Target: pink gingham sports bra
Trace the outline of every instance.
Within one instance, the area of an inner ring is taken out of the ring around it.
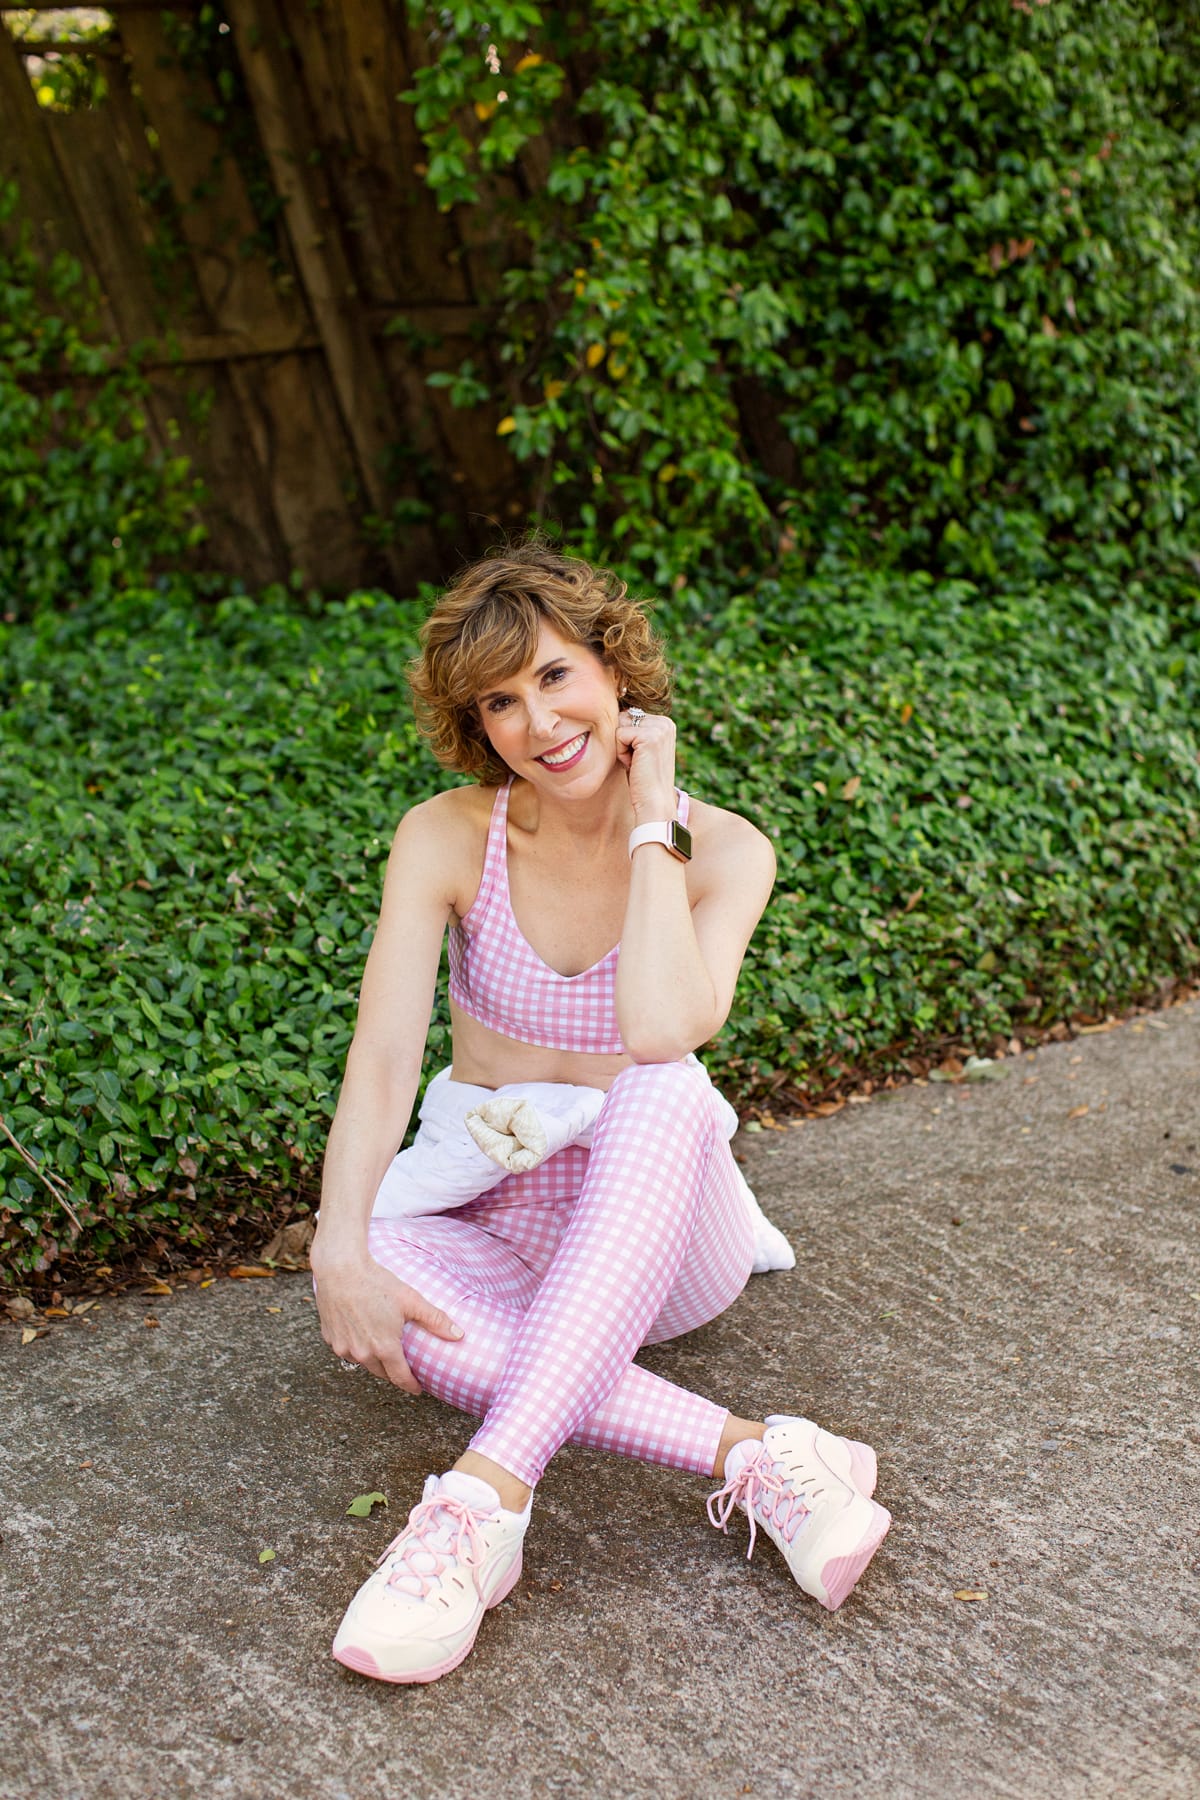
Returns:
[[[507,820],[512,778],[497,792],[491,815],[482,878],[476,898],[460,923],[449,932],[450,999],[462,1012],[507,1037],[551,1049],[593,1054],[622,1054],[624,1049],[615,1014],[615,982],[619,943],[591,967],[572,977],[563,976],[543,962],[521,932],[512,910],[507,865]],[[686,826],[689,808],[688,796],[678,788],[677,819]]]

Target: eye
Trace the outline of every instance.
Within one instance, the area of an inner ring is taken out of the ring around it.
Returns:
[[[556,682],[566,678],[569,672],[565,666],[559,665],[547,671],[544,678],[545,682]]]
[[[505,695],[492,696],[487,702],[485,709],[490,715],[494,715],[506,709],[511,703],[510,697]]]

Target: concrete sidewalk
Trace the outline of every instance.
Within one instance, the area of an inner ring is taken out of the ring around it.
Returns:
[[[522,1585],[489,1619],[463,1668],[427,1688],[387,1688],[338,1668],[327,1647],[345,1602],[418,1494],[424,1473],[453,1461],[467,1424],[432,1400],[412,1401],[336,1364],[322,1345],[304,1276],[108,1302],[23,1349],[15,1327],[0,1336],[4,1409],[0,1794],[7,1800],[189,1796],[308,1800],[557,1796],[925,1796],[1188,1797],[1199,1792],[1200,1407],[1195,1329],[1200,1313],[1200,1006],[1194,1004],[1008,1063],[1002,1081],[908,1089],[784,1134],[743,1135],[747,1174],[800,1253],[794,1273],[756,1278],[726,1317],[645,1362],[744,1411],[797,1410],[876,1443],[894,1531],[843,1612],[829,1616],[798,1593],[769,1543],[747,1564],[745,1524],[726,1540],[706,1525],[702,1482],[581,1452],[563,1452],[540,1488]],[[345,1516],[352,1497],[379,1488],[392,1508],[365,1522]]]

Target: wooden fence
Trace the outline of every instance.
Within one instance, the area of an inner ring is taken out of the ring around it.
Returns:
[[[108,0],[112,26],[102,39],[69,44],[71,54],[99,58],[106,92],[97,104],[66,112],[38,104],[30,63],[69,48],[46,31],[0,29],[0,179],[15,179],[42,251],[69,250],[95,278],[103,298],[105,337],[124,348],[137,345],[152,388],[148,415],[161,448],[188,455],[209,490],[207,561],[258,585],[296,570],[334,591],[376,581],[408,593],[418,578],[443,579],[459,560],[525,511],[519,475],[495,431],[499,412],[455,410],[425,376],[471,355],[487,379],[496,376],[487,327],[507,249],[487,207],[443,215],[421,179],[422,148],[409,107],[397,99],[426,53],[399,0],[344,0],[314,6],[302,0],[223,0],[216,29],[228,35],[229,72],[218,92],[210,60],[186,53],[199,4]]]

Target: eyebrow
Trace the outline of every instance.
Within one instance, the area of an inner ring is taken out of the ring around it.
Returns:
[[[534,671],[535,678],[539,677],[564,661],[564,656],[560,654],[551,658]],[[503,687],[487,690],[479,695],[479,700],[484,701],[503,692]]]

